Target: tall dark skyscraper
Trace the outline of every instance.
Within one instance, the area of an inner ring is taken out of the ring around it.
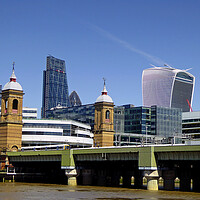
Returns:
[[[46,118],[46,110],[48,110],[58,105],[66,107],[70,106],[69,96],[67,80],[66,71],[65,61],[60,59],[58,59],[52,56],[47,56],[46,70],[43,71],[43,89],[42,110],[42,118]]]

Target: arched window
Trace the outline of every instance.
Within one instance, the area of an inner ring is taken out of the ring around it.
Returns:
[[[5,113],[7,113],[8,102],[6,98],[4,102],[5,102]]]
[[[15,99],[13,101],[13,109],[17,110],[18,108],[18,101],[19,100]]]
[[[110,111],[108,109],[106,112],[106,119],[110,119]]]
[[[7,109],[8,102],[6,98],[5,101],[5,109]]]

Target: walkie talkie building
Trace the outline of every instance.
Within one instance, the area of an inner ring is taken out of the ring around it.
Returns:
[[[181,108],[183,112],[187,112],[190,111],[190,106],[192,105],[193,93],[194,89],[195,77],[191,74],[186,71],[168,67],[153,67],[155,68],[150,68],[143,71],[142,78],[142,84],[143,104],[144,106],[149,107],[155,105],[163,107],[176,108]]]
[[[59,105],[65,107],[71,106],[70,105],[67,80],[65,62],[64,60],[58,59],[52,56],[47,56],[46,70],[43,71],[43,90],[42,111],[42,118],[46,118],[46,111],[50,109]]]

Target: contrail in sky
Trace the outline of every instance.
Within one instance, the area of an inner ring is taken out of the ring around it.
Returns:
[[[100,33],[104,36],[113,41],[114,41],[119,44],[123,47],[130,50],[131,51],[140,55],[141,55],[145,57],[152,62],[159,65],[163,65],[167,63],[165,62],[159,58],[149,54],[141,50],[137,49],[127,42],[118,38],[107,31],[95,25],[92,25],[90,24],[92,27],[94,29]]]

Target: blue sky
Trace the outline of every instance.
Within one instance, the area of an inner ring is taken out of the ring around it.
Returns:
[[[0,76],[0,84],[4,85],[9,79],[12,69],[12,62],[15,61],[15,70],[18,82],[22,85],[25,93],[24,100],[24,106],[41,108],[42,100],[42,84],[43,80],[42,73],[46,66],[46,56],[49,54],[66,61],[68,82],[70,94],[74,89],[78,93],[83,104],[93,103],[100,94],[103,87],[103,77],[107,78],[107,87],[108,93],[113,99],[116,105],[121,105],[130,103],[138,106],[142,106],[142,87],[141,83],[142,71],[147,68],[151,67],[150,64],[161,66],[166,63],[173,67],[181,69],[193,68],[189,71],[196,77],[195,89],[193,103],[193,110],[200,110],[200,106],[199,102],[200,96],[200,60],[200,0],[70,0],[0,0],[0,67],[1,71]]]

